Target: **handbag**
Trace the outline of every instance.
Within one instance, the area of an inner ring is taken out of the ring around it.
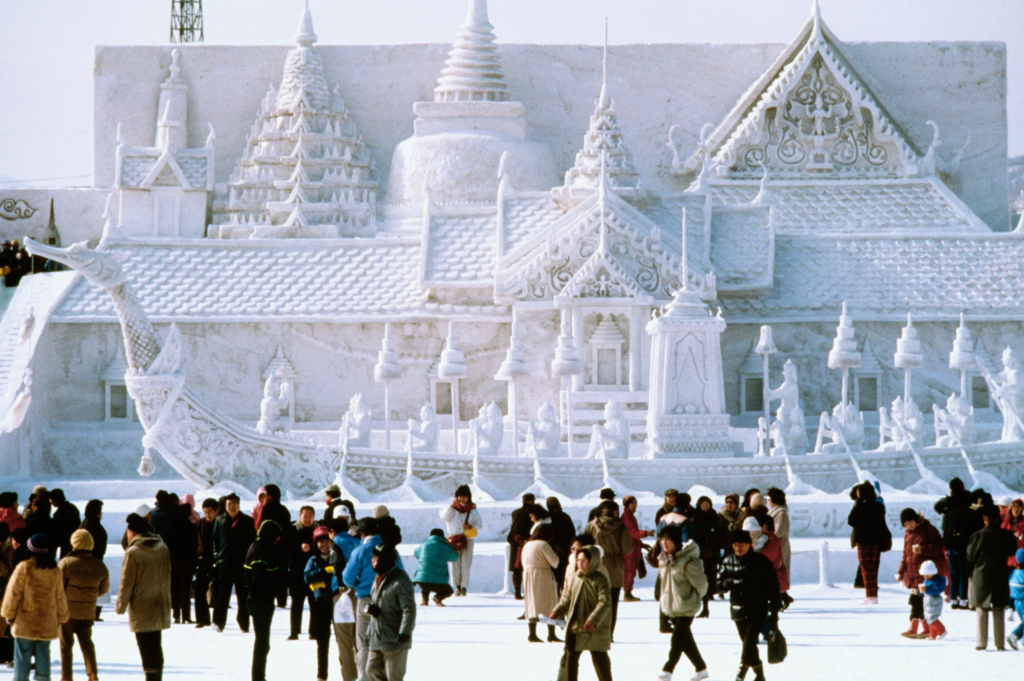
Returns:
[[[768,636],[767,651],[768,660],[769,664],[777,664],[782,662],[786,659],[787,653],[787,644],[785,638],[777,626],[770,631]]]
[[[467,534],[460,534],[456,535],[448,536],[448,542],[456,551],[460,552],[467,548],[468,545]]]

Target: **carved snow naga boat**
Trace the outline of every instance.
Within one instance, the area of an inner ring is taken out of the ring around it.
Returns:
[[[917,451],[875,451],[856,454],[819,454],[788,457],[698,459],[694,458],[598,460],[593,459],[485,457],[451,454],[408,453],[322,445],[293,434],[266,434],[222,414],[188,389],[183,368],[180,330],[173,323],[162,343],[120,265],[121,255],[105,248],[104,239],[94,251],[81,242],[64,249],[46,246],[28,238],[24,241],[29,252],[64,264],[111,296],[120,322],[128,367],[124,378],[146,433],[141,441],[147,450],[157,450],[182,477],[204,489],[223,481],[232,481],[251,489],[272,481],[298,495],[310,495],[333,483],[351,481],[372,495],[402,486],[412,476],[446,496],[455,484],[487,478],[487,488],[513,497],[532,481],[552,481],[569,496],[581,495],[605,484],[657,492],[667,485],[704,485],[720,493],[758,486],[777,485],[797,494],[818,491],[837,492],[863,479],[879,479],[891,486],[935,493],[936,476],[946,480],[957,474],[989,489],[999,483],[1024,488],[1024,443],[984,443],[961,448],[930,448]]]

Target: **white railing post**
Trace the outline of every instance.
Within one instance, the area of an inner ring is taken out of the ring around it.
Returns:
[[[498,595],[507,596],[512,594],[511,573],[508,569],[511,557],[511,546],[506,543],[504,550],[504,555],[503,572],[504,576],[503,581],[503,587]]]
[[[823,540],[819,546],[819,589],[837,588],[831,581],[829,571],[829,545],[827,541]]]

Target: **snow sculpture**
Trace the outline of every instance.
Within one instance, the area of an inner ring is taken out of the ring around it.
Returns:
[[[1019,442],[1024,441],[1024,424],[1021,420],[1021,416],[1024,412],[1024,375],[1020,370],[1016,352],[1008,346],[1002,354],[1003,371],[993,377],[979,362],[979,366],[1003,417],[1003,425],[1001,437],[1001,442]]]
[[[324,238],[372,236],[376,231],[376,206],[378,186],[373,180],[371,159],[336,87],[332,93],[328,86],[319,52],[313,47],[317,40],[308,3],[302,14],[293,49],[287,55],[279,91],[271,85],[260,106],[246,140],[243,153],[225,188],[219,192],[214,205],[214,227],[220,238]]]
[[[423,406],[420,411],[420,422],[410,419],[408,421],[408,437],[406,447],[407,451],[420,452],[439,452],[438,441],[439,429],[434,408],[428,403]]]
[[[511,418],[511,439],[512,456],[519,456],[518,446],[519,430],[518,405],[516,385],[517,377],[527,376],[529,372],[522,350],[518,348],[516,334],[516,321],[514,309],[511,330],[510,343],[506,355],[495,376],[495,380],[508,381],[508,411]]]
[[[468,377],[468,367],[464,361],[464,354],[458,347],[458,343],[454,333],[454,322],[449,322],[448,333],[438,366],[438,375],[440,380],[449,380],[451,387],[452,415],[453,452],[459,454],[458,427],[460,407],[458,387],[460,379]]]
[[[564,395],[564,418],[567,429],[567,454],[569,458],[573,458],[573,433],[571,397],[572,393],[571,382],[573,376],[581,375],[584,371],[584,363],[581,355],[575,344],[575,339],[572,334],[570,310],[562,310],[561,317],[560,333],[554,359],[551,363],[552,376],[559,378],[561,383],[561,391]]]
[[[975,436],[973,408],[965,397],[953,394],[948,397],[945,409],[933,404],[935,441],[937,447],[957,447],[973,443]]]
[[[561,427],[554,407],[546,402],[538,409],[536,421],[529,421],[527,436],[527,454],[537,457],[554,457],[559,455],[559,451],[561,439]]]
[[[924,358],[921,349],[921,343],[917,336],[917,329],[913,327],[911,313],[907,314],[907,324],[902,330],[901,336],[897,341],[897,348],[894,357],[895,367],[904,369],[904,402],[909,404],[913,402],[912,393],[912,370],[923,366]]]
[[[855,336],[855,330],[852,324],[852,320],[847,311],[847,305],[844,300],[833,345],[828,355],[827,366],[831,369],[842,369],[842,380],[840,406],[848,401],[849,374],[850,370],[861,366],[862,360],[861,353],[857,351]]]
[[[385,323],[385,335],[382,341],[382,348],[378,355],[378,361],[374,367],[374,381],[384,384],[386,449],[391,450],[391,421],[390,398],[390,385],[392,381],[401,377],[401,368],[398,362],[397,354],[394,350],[390,335],[390,323]]]
[[[883,407],[879,409],[879,424],[880,450],[886,451],[911,449],[922,442],[924,425],[922,412],[913,401],[905,402],[902,396],[897,396],[892,405],[891,414]]]
[[[470,454],[477,456],[495,456],[500,455],[504,429],[503,418],[500,408],[492,401],[490,404],[481,406],[477,418],[470,420],[469,425],[471,440]]]
[[[965,397],[969,396],[967,371],[978,364],[976,355],[974,351],[974,344],[970,330],[965,325],[963,312],[961,312],[959,325],[956,331],[952,350],[949,356],[949,367],[960,371],[961,383],[960,396]]]
[[[629,449],[631,440],[630,425],[622,409],[621,405],[614,401],[609,401],[604,408],[604,424],[597,424],[593,426],[588,458],[609,459],[625,459],[629,457]]]
[[[22,385],[12,405],[0,424],[0,432],[6,433],[10,433],[18,429],[23,423],[28,411],[32,398],[32,385],[33,381],[31,368],[26,368],[22,378]]]
[[[807,450],[807,440],[804,414],[799,404],[799,387],[796,367],[791,360],[787,360],[783,369],[784,381],[777,389],[766,389],[766,403],[779,399],[781,403],[776,413],[776,420],[771,423],[770,434],[775,444],[772,455],[796,455],[805,454]]]
[[[688,258],[686,219],[684,211],[682,224],[681,285],[661,313],[655,312],[646,328],[651,337],[649,396],[647,423],[647,451],[652,458],[709,457],[732,456],[732,444],[729,432],[729,416],[725,409],[724,388],[720,335],[727,326],[720,313],[713,317],[690,278]]]
[[[770,356],[777,352],[772,336],[772,327],[763,324],[760,329],[760,337],[754,349],[755,353],[760,355],[762,359],[762,392],[764,415],[763,419],[766,424],[762,432],[759,418],[759,436],[762,440],[758,447],[758,456],[765,456],[770,449],[768,439],[769,435],[767,425],[770,421],[769,376]]]
[[[826,412],[822,412],[819,422],[819,429],[814,451],[818,453],[856,453],[862,451],[865,432],[863,417],[861,413],[849,400],[845,405],[836,405],[833,409],[831,416]],[[829,444],[822,444],[826,436],[833,442]]]
[[[367,448],[371,446],[372,424],[372,415],[365,402],[362,393],[356,393],[350,400],[349,409],[344,416],[340,430],[339,444],[343,447],[360,447]]]
[[[289,431],[294,421],[290,415],[293,402],[293,387],[291,382],[286,378],[284,368],[279,366],[276,371],[266,378],[264,386],[264,396],[261,402],[261,417],[256,428],[259,433],[281,433]]]

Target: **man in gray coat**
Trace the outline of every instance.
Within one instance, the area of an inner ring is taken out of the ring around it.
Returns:
[[[369,658],[366,671],[372,681],[404,681],[408,653],[411,648],[416,611],[413,583],[405,571],[397,567],[398,556],[397,549],[389,544],[380,544],[373,549],[372,566],[376,574],[367,611],[371,618],[369,625]]]
[[[1010,604],[1008,559],[1015,555],[1017,544],[1015,536],[1009,531],[1001,528],[1000,510],[994,505],[981,509],[984,527],[972,535],[966,553],[967,561],[972,567],[970,591],[970,601],[977,613],[977,650],[983,650],[987,647],[988,629],[988,612],[992,611],[994,642],[997,650],[1004,650],[1004,610]]]
[[[133,513],[127,516],[127,536],[129,545],[124,557],[115,611],[119,614],[129,613],[129,629],[135,633],[146,681],[161,681],[164,662],[161,637],[161,631],[171,627],[171,563],[169,550],[147,521],[137,514]]]

